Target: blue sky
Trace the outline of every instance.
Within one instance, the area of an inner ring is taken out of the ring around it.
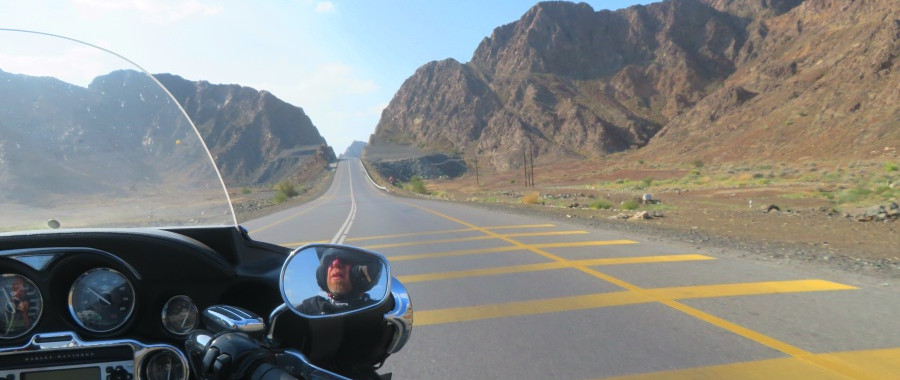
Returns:
[[[0,27],[32,30],[63,35],[110,49],[130,59],[152,73],[173,73],[190,80],[205,80],[217,84],[238,84],[268,91],[291,104],[302,107],[328,142],[339,154],[354,140],[366,141],[375,128],[381,113],[400,86],[417,68],[430,61],[452,58],[466,63],[482,39],[489,36],[494,28],[517,20],[537,1],[489,0],[359,0],[355,1],[275,0],[30,0],[0,2]],[[585,1],[595,9],[616,9],[654,2],[629,0],[598,1]]]

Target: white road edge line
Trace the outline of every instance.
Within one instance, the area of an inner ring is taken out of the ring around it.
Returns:
[[[377,188],[387,192],[391,191],[387,188],[383,186],[378,185],[372,178],[368,172],[364,164],[363,165],[360,158],[360,164],[362,168],[362,170],[371,183]]]
[[[342,244],[346,238],[353,221],[355,218],[357,208],[353,189],[353,185],[352,176],[350,172],[350,166],[353,166],[348,164],[347,166],[348,168],[347,172],[349,177],[350,191],[351,207],[350,212],[347,218],[342,226],[334,237],[331,241],[332,244]]]

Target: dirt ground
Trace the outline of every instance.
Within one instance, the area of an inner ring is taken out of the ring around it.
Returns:
[[[832,202],[818,197],[789,197],[785,195],[815,191],[823,185],[812,183],[783,184],[775,186],[712,186],[708,188],[685,189],[672,187],[651,188],[652,197],[660,203],[628,211],[617,209],[593,209],[588,206],[597,199],[604,199],[615,205],[627,200],[641,197],[641,191],[614,191],[585,187],[584,183],[653,177],[657,181],[683,177],[688,170],[641,170],[629,169],[598,171],[589,163],[575,163],[537,177],[538,187],[522,187],[524,173],[498,173],[482,176],[477,186],[474,177],[469,175],[453,180],[431,180],[426,183],[432,194],[425,197],[454,201],[516,213],[535,214],[588,226],[630,231],[661,239],[671,239],[696,244],[700,248],[738,251],[757,259],[771,262],[802,263],[890,280],[900,279],[900,221],[880,222],[862,222],[848,215],[855,210],[834,211]],[[321,176],[300,195],[280,204],[271,203],[275,191],[267,188],[251,189],[250,194],[232,193],[239,222],[251,219],[302,204],[323,194],[331,183],[333,171]],[[530,191],[540,195],[537,204],[523,204],[522,196]],[[391,191],[402,196],[423,197],[394,186]],[[646,210],[652,218],[634,220],[624,219]],[[778,209],[767,210],[770,205],[776,205]]]
[[[427,182],[427,187],[436,197],[525,213],[536,213],[590,226],[634,231],[654,236],[749,253],[758,259],[769,261],[800,262],[861,274],[871,274],[881,278],[900,279],[900,220],[882,221],[859,221],[857,216],[870,207],[844,207],[837,211],[833,202],[821,197],[795,195],[813,194],[830,184],[799,181],[759,186],[711,182],[708,186],[690,188],[668,185],[651,187],[646,190],[658,204],[640,206],[635,210],[628,211],[616,209],[623,201],[642,198],[644,191],[604,189],[602,184],[625,180],[637,181],[651,177],[658,182],[685,177],[691,170],[621,168],[600,170],[595,162],[573,162],[561,166],[539,167],[542,175],[535,175],[537,187],[524,187],[524,173],[512,172],[480,175],[478,186],[470,175],[454,180],[435,180]],[[589,207],[597,199],[603,199],[614,205],[609,209],[593,209]],[[537,204],[523,204],[523,195],[534,192],[540,195]],[[648,219],[627,219],[642,211],[647,211]]]

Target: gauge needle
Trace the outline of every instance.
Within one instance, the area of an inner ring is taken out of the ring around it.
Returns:
[[[4,297],[6,298],[7,309],[9,312],[14,314],[16,310],[15,304],[13,303],[12,298],[5,287],[1,288],[2,289]]]
[[[111,302],[108,300],[102,295],[91,288],[88,288],[88,290],[97,296],[101,301],[103,303],[107,305],[111,305]]]
[[[181,326],[182,328],[186,325],[186,321],[187,321],[189,316],[191,314],[186,312],[183,319]]]
[[[4,335],[8,335],[13,327],[13,319],[15,318],[15,314],[17,309],[12,301],[12,298],[6,289],[7,288],[0,288],[3,290],[3,294],[7,301],[7,306],[6,308],[9,314],[7,318],[8,324]]]

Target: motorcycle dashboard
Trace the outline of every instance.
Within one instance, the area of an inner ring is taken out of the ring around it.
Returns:
[[[280,303],[276,263],[284,260],[281,254],[269,252],[273,265],[259,265],[259,252],[254,262],[241,264],[239,259],[218,252],[202,242],[181,234],[163,230],[92,229],[0,236],[0,315],[0,349],[22,346],[38,333],[73,332],[84,340],[133,339],[144,342],[170,343],[179,346],[189,332],[199,325],[197,311],[216,304],[231,304],[265,315]],[[219,227],[218,236],[231,234],[238,240],[240,234],[235,228]]]

